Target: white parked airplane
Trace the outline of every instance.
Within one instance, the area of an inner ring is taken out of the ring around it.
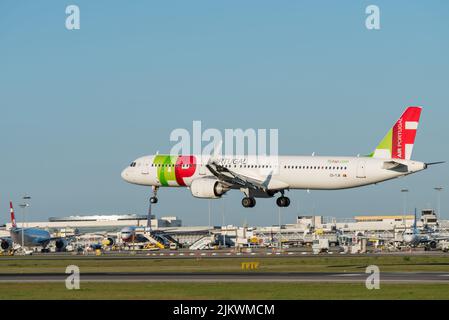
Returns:
[[[199,198],[214,199],[219,198],[231,189],[237,189],[246,194],[241,203],[245,207],[254,207],[258,197],[264,198],[272,197],[277,193],[282,194],[277,200],[277,206],[288,207],[291,201],[284,194],[286,190],[296,189],[319,190],[332,190],[358,187],[373,184],[407,175],[426,169],[430,165],[442,162],[427,163],[410,160],[421,113],[421,107],[408,107],[370,156],[356,157],[312,156],[237,156],[163,155],[159,154],[141,157],[132,162],[121,174],[122,178],[129,183],[152,187],[153,195],[150,199],[151,203],[157,203],[157,192],[160,187],[189,187],[192,195]]]

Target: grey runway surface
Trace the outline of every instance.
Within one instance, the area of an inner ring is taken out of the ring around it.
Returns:
[[[363,273],[284,273],[241,272],[243,273],[85,273],[80,275],[80,280],[88,282],[330,282],[332,283],[365,282],[369,274]],[[444,283],[449,284],[449,273],[435,272],[418,272],[402,273],[391,272],[387,273],[381,273],[380,280],[383,283],[387,282],[392,283]],[[44,273],[37,274],[0,274],[0,283],[13,282],[59,282],[64,281],[69,276],[66,274]]]
[[[70,253],[59,253],[35,254],[31,256],[23,256],[19,255],[11,256],[0,256],[0,261],[35,260],[131,260],[144,259],[148,260],[169,259],[216,259],[237,259],[235,258],[243,259],[256,258],[260,259],[283,258],[299,258],[314,259],[318,258],[341,259],[348,259],[360,257],[394,257],[413,256],[442,257],[449,256],[447,253],[439,252],[427,252],[423,251],[415,252],[376,253],[360,254],[325,254],[315,255],[311,253],[307,253],[300,251],[293,251],[278,253],[264,252],[264,251],[248,253],[237,253],[225,251],[203,252],[197,252],[188,251],[184,252],[162,252],[147,254],[111,253],[106,253],[99,256],[93,255],[74,255]]]

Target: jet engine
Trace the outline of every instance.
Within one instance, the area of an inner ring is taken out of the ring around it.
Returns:
[[[55,244],[57,251],[64,251],[68,243],[67,242],[65,239],[59,239],[55,241]]]
[[[5,251],[11,248],[12,248],[13,243],[12,242],[12,241],[4,239],[2,239],[0,246],[3,251]]]
[[[113,238],[112,237],[108,237],[102,240],[102,244],[105,246],[111,246],[115,244],[115,242]]]
[[[437,247],[437,242],[436,241],[433,241],[429,242],[429,247],[432,249],[436,249]]]
[[[221,184],[217,179],[207,178],[201,178],[192,181],[190,188],[191,192],[194,197],[200,198],[215,199],[219,198],[229,190],[229,188]]]

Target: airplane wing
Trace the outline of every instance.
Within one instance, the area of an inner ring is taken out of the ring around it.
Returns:
[[[433,241],[438,241],[449,240],[449,236],[434,236],[428,241],[435,240]]]
[[[221,165],[212,159],[206,166],[213,175],[217,178],[223,183],[228,186],[236,186],[242,188],[246,188],[266,192],[269,190],[281,190],[288,189],[289,185],[280,181],[272,179],[272,171],[264,180],[258,179],[260,178],[251,177],[236,173]]]
[[[68,240],[76,237],[79,235],[69,235],[71,236],[67,236],[61,237],[63,236],[53,237],[45,240],[48,241],[53,241],[62,240],[60,239]]]
[[[12,238],[9,236],[5,237],[0,237],[0,241],[12,241]]]

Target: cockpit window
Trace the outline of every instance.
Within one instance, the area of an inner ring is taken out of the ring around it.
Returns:
[[[136,162],[132,162],[130,165],[130,167],[135,167],[136,166]]]

